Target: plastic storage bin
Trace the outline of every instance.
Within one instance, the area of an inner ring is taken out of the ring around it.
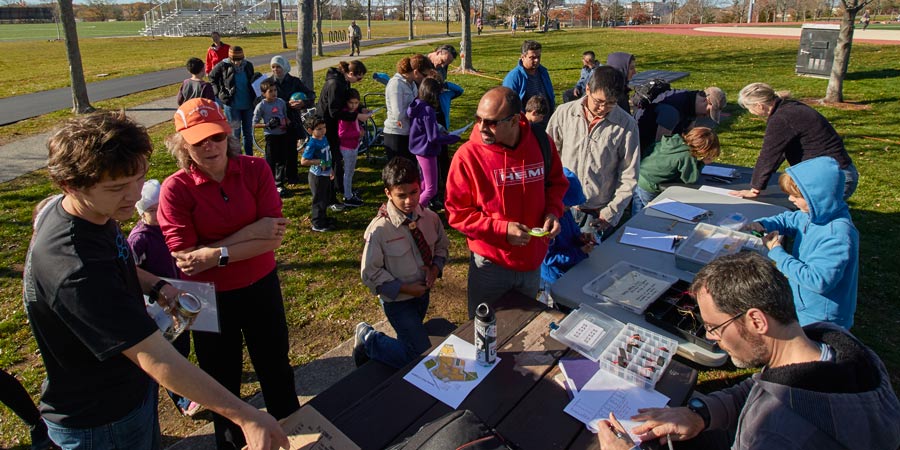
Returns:
[[[551,336],[579,352],[587,358],[598,363],[601,369],[642,387],[652,389],[677,351],[678,341],[632,324],[625,324],[587,305],[582,305],[571,313],[557,326],[551,325]]]
[[[763,255],[767,254],[766,248],[760,238],[741,232],[718,226],[702,223],[698,223],[690,236],[679,244],[675,251],[676,267],[682,270],[696,272],[717,257],[736,253],[742,250],[755,251]]]
[[[596,299],[617,304],[628,310],[641,315],[647,308],[652,303],[678,281],[677,277],[647,269],[624,261],[620,261],[603,273],[584,285],[582,291],[586,294]]]

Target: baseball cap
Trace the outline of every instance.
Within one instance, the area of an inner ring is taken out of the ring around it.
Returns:
[[[703,91],[706,93],[707,99],[711,107],[710,110],[710,118],[719,124],[722,109],[726,106],[726,95],[723,90],[717,87],[708,87]]]
[[[205,98],[195,98],[184,102],[174,114],[175,128],[188,143],[194,145],[216,134],[223,133],[231,133],[232,130],[224,113],[217,103]]]

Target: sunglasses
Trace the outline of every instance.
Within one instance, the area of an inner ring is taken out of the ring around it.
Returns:
[[[228,135],[224,133],[218,133],[204,139],[192,146],[199,147],[205,145],[208,141],[217,142],[221,142],[227,139]]]
[[[479,124],[483,127],[494,127],[500,123],[506,122],[513,118],[518,116],[518,113],[513,113],[503,118],[495,120],[491,119],[485,119],[477,115],[475,117],[475,122]]]

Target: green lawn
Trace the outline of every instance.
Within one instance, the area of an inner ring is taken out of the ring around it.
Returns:
[[[544,44],[543,64],[549,68],[557,94],[571,87],[579,76],[581,51],[593,48],[600,56],[612,51],[626,50],[636,54],[638,69],[690,70],[691,76],[674,84],[679,88],[699,88],[714,84],[726,90],[730,103],[720,130],[723,162],[751,166],[760,147],[765,124],[734,105],[738,90],[749,82],[767,81],[778,89],[788,89],[798,98],[820,98],[824,93],[827,81],[794,76],[796,41],[647,34],[613,30],[537,33],[475,37],[473,59],[482,76],[450,74],[450,80],[464,87],[467,93],[453,102],[452,119],[454,127],[469,122],[482,92],[495,85],[516,62],[519,47],[523,38],[537,38]],[[852,62],[845,86],[845,98],[864,107],[863,111],[817,107],[842,135],[861,173],[860,187],[851,201],[852,215],[861,235],[859,307],[853,332],[883,358],[896,386],[900,386],[900,338],[895,331],[900,320],[896,290],[900,276],[892,262],[900,245],[900,185],[895,174],[900,173],[900,103],[895,88],[898,76],[893,63],[900,58],[900,47],[859,44],[853,46]],[[291,335],[291,359],[294,364],[306,363],[351,336],[353,325],[360,320],[379,320],[383,317],[377,304],[359,282],[358,263],[362,248],[362,232],[382,197],[377,163],[362,161],[357,175],[358,184],[365,192],[366,207],[336,216],[342,225],[339,231],[326,235],[309,232],[309,194],[303,186],[295,186],[299,194],[285,201],[284,214],[292,220],[292,229],[277,254]],[[37,396],[43,369],[25,319],[20,297],[22,265],[31,229],[29,223],[33,204],[54,191],[41,171],[0,185],[0,288],[0,365],[22,379],[31,394]],[[451,230],[451,260],[433,297],[431,314],[443,316],[458,323],[465,317],[465,278],[467,258],[463,237]],[[28,432],[7,409],[0,410],[0,447],[24,448]],[[167,123],[150,131],[156,148],[149,176],[162,179],[176,168],[162,146],[162,140],[172,129]],[[368,70],[392,72],[397,59],[410,53],[428,51],[432,46],[366,59]],[[701,391],[733,381],[741,373],[720,370],[703,373]],[[378,92],[384,88],[369,79],[357,86],[360,92]],[[251,378],[243,393],[252,394],[258,388]],[[179,421],[171,418],[171,409],[162,420]],[[317,90],[324,74],[318,73]]]

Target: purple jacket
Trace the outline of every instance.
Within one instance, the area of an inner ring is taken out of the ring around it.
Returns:
[[[448,134],[440,129],[434,108],[420,99],[415,99],[407,109],[407,115],[410,120],[409,150],[412,154],[425,157],[435,157],[440,153],[442,145],[449,145],[460,141],[460,136]]]
[[[160,226],[150,226],[139,220],[130,233],[127,240],[132,248],[136,265],[157,276],[178,279],[178,270],[166,244]]]

